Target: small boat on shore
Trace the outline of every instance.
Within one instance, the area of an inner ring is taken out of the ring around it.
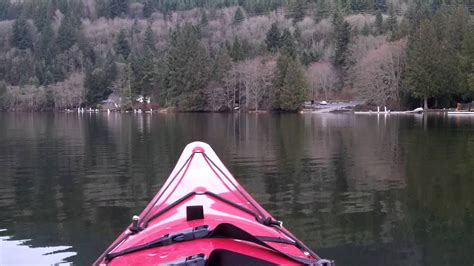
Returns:
[[[474,115],[474,112],[470,111],[448,111],[447,114],[450,115]]]
[[[125,230],[95,262],[94,265],[283,265],[300,265],[335,266],[334,261],[322,259],[300,241],[256,202],[234,178],[226,168],[209,145],[202,142],[194,142],[187,145],[171,174],[161,189],[141,214],[133,217],[132,222]]]

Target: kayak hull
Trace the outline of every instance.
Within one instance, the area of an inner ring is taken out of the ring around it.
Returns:
[[[208,144],[201,142],[194,142],[186,146],[169,178],[153,199],[138,217],[96,261],[95,265],[150,265],[169,264],[200,253],[206,258],[210,258],[218,251],[234,252],[275,264],[301,264],[297,259],[318,261],[319,259],[314,253],[305,251],[309,250],[278,222],[248,194],[229,172]],[[265,247],[245,240],[232,238],[218,238],[206,237],[190,241],[176,242],[161,246],[148,248],[107,259],[112,254],[119,254],[168,236],[194,228],[205,226],[211,230],[217,228],[223,224],[230,224],[244,231],[253,236],[273,240],[265,242]]]

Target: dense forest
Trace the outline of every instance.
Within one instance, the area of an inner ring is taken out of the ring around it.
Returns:
[[[99,108],[111,104],[116,108],[172,108],[182,111],[228,111],[238,106],[244,110],[269,110],[294,111],[300,109],[303,102],[311,100],[356,99],[371,105],[386,105],[393,109],[410,108],[423,105],[432,108],[452,107],[458,102],[471,102],[474,98],[474,1],[468,0],[107,0],[0,0],[0,110],[46,110],[85,107]]]

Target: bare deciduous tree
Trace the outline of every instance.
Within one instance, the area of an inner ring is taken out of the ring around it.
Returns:
[[[217,84],[210,84],[209,88],[205,91],[207,98],[207,104],[210,109],[210,111],[222,111],[226,109],[229,110],[231,107],[231,95],[228,94],[228,92],[225,87],[221,86]]]
[[[80,73],[73,73],[69,78],[62,82],[57,83],[49,87],[52,93],[56,109],[72,108],[77,107],[83,102],[85,101],[84,75],[85,74]]]
[[[257,110],[268,109],[271,104],[271,93],[272,83],[275,67],[276,69],[276,62],[273,58],[268,60],[262,57],[258,57],[254,59],[244,61],[234,66],[231,72],[227,83],[233,88],[240,88],[240,92],[235,93],[239,98],[237,100],[245,109],[259,111]]]
[[[47,99],[46,89],[43,87],[39,87],[28,85],[23,87],[17,86],[11,86],[7,87],[6,97],[7,101],[5,105],[6,109],[13,110],[27,110],[36,111],[42,109],[46,103]]]
[[[309,98],[313,100],[318,99],[328,99],[332,96],[332,92],[336,87],[338,80],[338,76],[336,68],[328,61],[322,62],[317,62],[310,65],[306,71],[306,75],[308,82],[310,86],[309,92]]]
[[[361,35],[356,37],[353,43],[350,48],[351,50],[351,56],[350,61],[356,63],[360,61],[366,56],[369,51],[376,49],[382,45],[387,43],[386,36],[381,35],[379,36],[361,36]]]
[[[365,57],[354,66],[351,76],[353,81],[353,85],[360,99],[370,101],[374,104],[381,105],[393,105],[398,106],[400,99],[399,93],[400,89],[401,73],[405,63],[405,57],[406,40],[401,40],[396,42],[383,44],[379,48],[369,51]]]
[[[366,14],[353,14],[355,15],[350,15],[346,17],[345,16],[345,21],[346,21],[350,24],[353,29],[361,30],[364,26],[364,24],[372,25],[373,24],[375,20],[375,16],[374,15]]]

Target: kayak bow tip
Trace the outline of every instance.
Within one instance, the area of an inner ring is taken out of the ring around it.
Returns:
[[[193,148],[192,152],[195,153],[204,153],[204,148],[200,146],[197,146]]]
[[[194,191],[197,195],[201,195],[206,193],[207,189],[204,187],[196,187],[198,188],[194,189]]]

